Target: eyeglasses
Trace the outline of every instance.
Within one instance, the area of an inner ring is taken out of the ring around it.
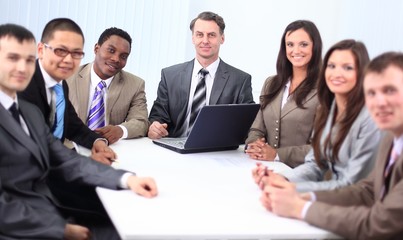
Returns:
[[[45,47],[51,49],[49,50],[53,50],[54,54],[60,57],[65,57],[69,54],[71,54],[71,57],[75,59],[80,59],[84,58],[85,53],[81,51],[70,51],[66,49],[60,48],[54,48],[45,43],[43,43]]]

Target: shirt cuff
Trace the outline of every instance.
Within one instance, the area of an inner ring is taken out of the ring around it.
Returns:
[[[127,172],[123,174],[120,180],[120,187],[123,189],[128,189],[128,187],[127,183],[128,179],[130,176],[134,176],[134,174],[129,172]]]
[[[309,209],[313,202],[311,201],[307,201],[309,202],[306,202],[302,210],[301,214],[301,218],[304,219],[305,219],[307,213]]]
[[[309,192],[311,199],[312,202],[316,201],[316,196],[314,192]]]
[[[122,125],[117,125],[122,129],[123,133],[122,137],[119,139],[124,139],[128,137],[128,131],[126,127]]]
[[[278,153],[276,153],[276,155],[274,159],[272,160],[276,162],[280,161],[280,159]]]
[[[109,143],[107,139],[105,138],[97,138],[94,142],[93,144],[95,144],[95,142],[100,140],[105,142],[107,146],[108,144],[109,146]]]

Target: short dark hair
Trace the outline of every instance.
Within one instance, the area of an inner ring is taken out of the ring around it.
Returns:
[[[193,33],[194,26],[196,21],[199,19],[207,21],[213,21],[218,25],[220,29],[220,33],[223,34],[225,29],[225,24],[223,18],[217,14],[212,12],[207,11],[199,14],[196,18],[191,21],[190,25],[190,29]]]
[[[31,41],[35,42],[35,38],[32,32],[27,29],[24,27],[19,25],[13,24],[7,23],[9,24],[1,24],[0,27],[0,39],[7,36],[14,37],[18,40],[19,43],[22,43],[24,41]]]
[[[401,52],[386,52],[374,58],[367,66],[365,70],[365,74],[372,72],[375,73],[381,73],[387,68],[390,66],[395,66],[402,70],[403,72],[403,53]]]
[[[102,45],[105,41],[111,37],[111,36],[116,35],[123,38],[129,42],[131,49],[132,39],[129,34],[125,31],[121,29],[114,27],[112,27],[105,30],[104,31],[100,36],[98,40],[98,45]]]
[[[83,40],[83,44],[85,39],[82,31],[78,24],[76,23],[72,20],[68,18],[55,18],[47,23],[42,33],[41,42],[46,43],[52,39],[53,39],[54,32],[59,31],[69,31],[74,32],[82,36]]]

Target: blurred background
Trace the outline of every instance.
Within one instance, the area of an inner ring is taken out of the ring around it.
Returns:
[[[118,27],[128,32],[133,39],[132,52],[124,69],[146,80],[146,91],[149,111],[155,99],[162,68],[193,59],[195,54],[191,40],[190,21],[203,11],[212,11],[222,16],[226,24],[224,43],[221,47],[220,56],[226,62],[251,74],[254,99],[258,103],[261,88],[265,79],[269,76],[275,74],[275,67],[281,36],[286,26],[291,22],[298,19],[312,20],[317,26],[321,34],[324,46],[324,54],[330,46],[342,39],[351,38],[362,41],[366,44],[371,58],[386,51],[403,51],[403,1],[399,0],[281,0],[137,0],[0,0],[0,23],[16,23],[24,26],[31,30],[39,42],[44,25],[50,20],[59,17],[68,17],[80,24],[85,36],[84,50],[86,54],[81,64],[93,61],[94,57],[93,48],[103,30],[110,27]]]

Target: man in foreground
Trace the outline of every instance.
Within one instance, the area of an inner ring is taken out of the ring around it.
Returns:
[[[78,209],[64,207],[52,194],[48,185],[48,175],[51,168],[55,171],[62,181],[91,186],[100,186],[112,189],[130,189],[134,192],[145,197],[150,198],[157,195],[157,188],[153,179],[137,177],[132,173],[114,169],[107,165],[86,158],[67,148],[51,133],[40,111],[36,106],[17,97],[17,92],[22,91],[26,88],[35,70],[36,46],[33,34],[23,27],[12,24],[2,24],[0,28],[0,99],[0,140],[1,147],[0,152],[0,239],[120,239],[109,219],[104,219],[96,213]]]

